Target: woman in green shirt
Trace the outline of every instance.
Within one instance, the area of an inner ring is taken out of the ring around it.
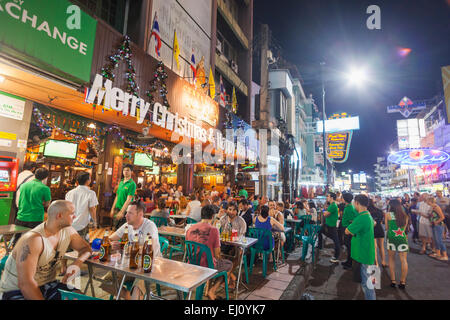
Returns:
[[[389,267],[391,279],[391,287],[396,288],[395,273],[395,255],[397,251],[401,262],[401,278],[399,288],[405,289],[407,275],[408,271],[407,254],[409,249],[407,236],[405,230],[408,223],[408,216],[404,210],[400,201],[398,200],[391,200],[389,204],[389,208],[388,212],[385,216],[385,224],[387,227],[387,245],[389,261]]]

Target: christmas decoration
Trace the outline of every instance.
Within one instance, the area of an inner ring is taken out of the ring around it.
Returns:
[[[150,98],[149,99],[150,104],[154,104],[158,95],[161,97],[162,104],[169,109],[170,107],[167,97],[168,92],[166,82],[165,82],[169,75],[166,73],[164,63],[161,61],[159,61],[153,76],[153,78],[150,82],[150,88],[146,91],[146,95]],[[158,89],[159,86],[159,91]]]
[[[139,87],[136,82],[136,72],[131,60],[132,54],[130,46],[130,40],[129,36],[125,35],[121,45],[117,50],[115,54],[111,55],[108,59],[110,60],[109,64],[101,69],[101,75],[106,79],[113,81],[115,77],[113,70],[117,68],[119,62],[125,59],[127,66],[127,71],[125,74],[128,83],[125,91],[138,97]]]

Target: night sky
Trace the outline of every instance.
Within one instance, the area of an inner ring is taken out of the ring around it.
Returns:
[[[322,106],[319,61],[326,61],[326,111],[328,116],[335,112],[344,112],[360,116],[360,130],[354,132],[349,157],[346,163],[337,166],[337,170],[365,171],[371,173],[377,156],[386,156],[390,145],[396,140],[396,131],[395,120],[403,118],[400,114],[387,114],[386,109],[387,105],[396,105],[405,95],[413,100],[429,99],[443,91],[440,66],[450,65],[450,0],[392,0],[386,1],[340,0],[254,0],[255,35],[259,33],[259,24],[264,23],[268,24],[277,45],[281,47],[283,58],[296,64],[304,81],[303,86],[306,94],[312,93],[320,111]],[[360,88],[349,87],[340,72],[348,70],[350,65],[365,66],[370,70],[370,81]],[[365,13],[368,5],[378,5],[381,10],[381,30],[369,30],[366,26],[366,20],[370,15]],[[403,57],[398,54],[398,48],[410,48],[412,52]]]

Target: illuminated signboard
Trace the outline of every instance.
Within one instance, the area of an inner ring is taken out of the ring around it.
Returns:
[[[347,132],[331,133],[327,135],[328,157],[333,161],[337,163],[342,163],[346,161],[348,157],[350,144],[351,143],[352,131]]]
[[[392,154],[388,156],[388,161],[391,162],[402,165],[417,166],[423,166],[437,164],[441,164],[448,161],[450,159],[450,155],[445,152],[439,150],[427,149],[409,149],[407,150],[402,150]]]
[[[325,129],[326,133],[342,132],[343,131],[358,130],[360,129],[359,118],[358,116],[354,117],[343,118],[327,120],[325,122]],[[318,121],[317,124],[317,133],[323,133],[323,121]]]
[[[413,111],[425,109],[427,105],[423,102],[415,104],[415,103],[406,96],[402,98],[402,100],[397,104],[399,105],[392,106],[388,106],[387,108],[387,112],[390,113],[400,112],[405,118],[407,118],[411,115]]]

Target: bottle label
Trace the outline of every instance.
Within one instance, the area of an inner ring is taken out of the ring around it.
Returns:
[[[144,255],[143,260],[144,258],[143,263],[143,268],[145,271],[150,269],[152,264],[152,260],[150,256],[148,255]]]
[[[135,261],[136,265],[140,266],[139,265],[139,259],[140,255],[138,252],[135,257]]]
[[[102,245],[100,248],[100,255],[99,259],[102,259],[104,257],[105,253],[105,249]]]

